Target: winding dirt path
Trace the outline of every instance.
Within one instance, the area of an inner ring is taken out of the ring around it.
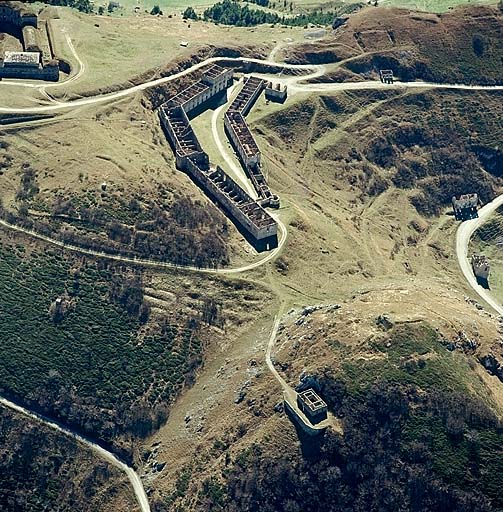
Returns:
[[[325,66],[280,64],[271,60],[216,57],[207,59],[181,72],[134,86],[117,92],[66,102],[58,102],[45,93],[45,88],[64,85],[81,77],[85,70],[85,66],[78,56],[70,38],[66,35],[67,42],[80,67],[79,71],[67,81],[43,86],[16,82],[2,81],[0,85],[29,87],[42,89],[52,104],[21,108],[0,107],[0,113],[35,113],[52,112],[116,100],[146,89],[176,80],[210,64],[236,61],[260,64],[267,64],[285,69],[311,72],[301,76],[277,76],[274,80],[289,86],[290,93],[317,93],[353,90],[418,88],[419,89],[454,89],[480,91],[502,91],[503,86],[475,86],[459,84],[441,84],[422,82],[396,82],[392,84],[383,84],[379,81],[344,83],[303,84],[298,82],[325,75]],[[234,274],[246,272],[264,265],[275,258],[282,249],[287,237],[287,229],[276,214],[271,214],[278,223],[280,232],[278,247],[257,262],[235,268],[211,269],[192,267],[180,267],[170,263],[124,256],[86,249],[62,242],[25,228],[0,220],[0,226],[23,233],[64,249],[86,255],[155,268],[169,268],[209,274]],[[0,396],[0,404],[23,414],[81,442],[111,463],[125,472],[131,483],[142,512],[150,512],[149,503],[140,478],[134,470],[121,461],[113,454],[92,441],[57,423],[8,400]],[[460,266],[470,286],[499,314],[503,314],[503,307],[494,300],[488,291],[478,286],[474,277],[467,259],[468,243],[473,233],[503,201],[503,194],[480,210],[478,219],[463,223],[458,229],[456,241],[456,250]],[[275,319],[266,352],[266,362],[269,369],[282,388],[286,399],[295,407],[294,392],[274,367],[272,356],[281,317],[281,308]],[[212,119],[212,127],[215,140],[226,162],[228,156],[216,130],[217,119],[220,112],[216,111]]]
[[[151,511],[146,493],[140,478],[133,468],[129,466],[119,459],[111,452],[87,438],[77,433],[70,428],[62,425],[40,414],[31,411],[20,405],[0,396],[0,405],[20,413],[61,433],[83,444],[105,460],[125,473],[129,480],[133,488],[137,500],[142,512],[149,512]]]
[[[0,107],[0,112],[7,113],[31,113],[52,112],[65,109],[115,100],[162,84],[170,82],[187,75],[210,64],[240,61],[239,62],[245,63],[269,65],[285,69],[312,72],[305,75],[282,77],[275,80],[290,86],[290,92],[302,92],[306,93],[343,91],[349,90],[386,89],[415,88],[444,89],[451,89],[489,91],[503,90],[503,86],[476,86],[460,84],[443,84],[423,82],[396,82],[392,84],[384,84],[379,81],[315,84],[299,84],[300,81],[325,75],[326,70],[323,65],[299,65],[280,63],[268,60],[248,58],[213,57],[204,60],[182,71],[169,76],[149,81],[117,92],[48,105],[18,108],[6,107]],[[1,81],[0,85],[23,85],[18,82],[9,82]],[[39,85],[23,84],[27,86],[41,87]]]
[[[267,263],[275,258],[282,249],[287,237],[287,231],[286,227],[280,219],[278,215],[271,212],[270,215],[274,218],[278,225],[280,232],[278,239],[278,246],[261,259],[257,261],[243,266],[231,268],[201,268],[193,266],[181,266],[168,262],[163,262],[147,259],[123,256],[119,254],[112,254],[85,248],[66,243],[44,235],[35,231],[16,225],[10,223],[0,218],[0,225],[8,229],[19,232],[69,251],[94,257],[153,268],[166,269],[175,269],[186,271],[208,274],[218,274],[222,275],[237,274],[249,271],[257,268]]]

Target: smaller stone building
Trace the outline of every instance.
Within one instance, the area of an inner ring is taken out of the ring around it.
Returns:
[[[285,85],[281,86],[279,83],[275,85],[271,82],[269,82],[265,90],[265,96],[267,100],[280,103],[284,103],[287,98],[287,86]]]
[[[314,425],[328,418],[328,409],[327,405],[318,395],[312,388],[297,394],[297,404],[299,408]]]
[[[486,284],[489,276],[490,270],[490,264],[488,259],[485,255],[473,254],[471,258],[471,263],[472,269],[476,278]]]
[[[478,195],[475,193],[469,194],[462,195],[458,198],[455,196],[452,197],[452,203],[455,219],[462,221],[477,218],[478,216],[477,208],[479,203]]]
[[[19,32],[24,51],[5,51],[4,55],[0,55],[0,78],[13,78],[55,81],[59,80],[59,63],[54,54],[51,34],[50,23],[45,21],[39,22],[37,15],[29,10],[22,2],[6,2],[0,2],[0,32],[2,27],[9,26],[15,27]]]
[[[380,70],[379,74],[380,76],[381,83],[392,84],[394,83],[394,75],[392,70]]]

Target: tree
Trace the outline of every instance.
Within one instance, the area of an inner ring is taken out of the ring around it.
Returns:
[[[152,15],[162,15],[163,13],[159,6],[160,5],[154,5],[150,13]]]
[[[101,15],[105,14],[104,13],[104,9],[103,6],[99,6],[98,10],[98,14]]]
[[[485,40],[483,36],[479,34],[475,34],[472,39],[472,44],[474,52],[478,57],[482,57],[484,54],[486,50],[486,44]]]
[[[197,20],[198,18],[198,16],[193,8],[194,7],[188,6],[183,13],[183,19],[190,19]]]

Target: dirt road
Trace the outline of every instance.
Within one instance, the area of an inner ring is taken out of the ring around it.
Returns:
[[[77,433],[70,428],[55,422],[18,404],[4,398],[0,396],[0,405],[1,405],[22,414],[59,432],[74,439],[89,448],[101,457],[125,473],[131,484],[142,512],[150,512],[150,507],[142,482],[140,478],[133,468],[129,466],[117,458],[114,454],[90,440]]]
[[[493,298],[490,291],[479,285],[473,272],[468,257],[468,248],[470,240],[473,234],[482,224],[488,220],[491,215],[499,206],[503,205],[503,194],[502,194],[480,209],[478,218],[462,222],[459,227],[456,234],[456,253],[460,267],[469,285],[491,308],[499,314],[503,316],[503,306]]]

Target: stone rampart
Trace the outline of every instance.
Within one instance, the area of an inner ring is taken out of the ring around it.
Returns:
[[[262,202],[262,206],[279,207],[279,198],[271,192],[263,173],[261,162],[261,152],[246,122],[245,117],[249,112],[266,86],[267,82],[252,76],[247,79],[238,95],[232,103],[224,116],[224,126],[227,134],[235,150],[238,155],[245,170]]]

